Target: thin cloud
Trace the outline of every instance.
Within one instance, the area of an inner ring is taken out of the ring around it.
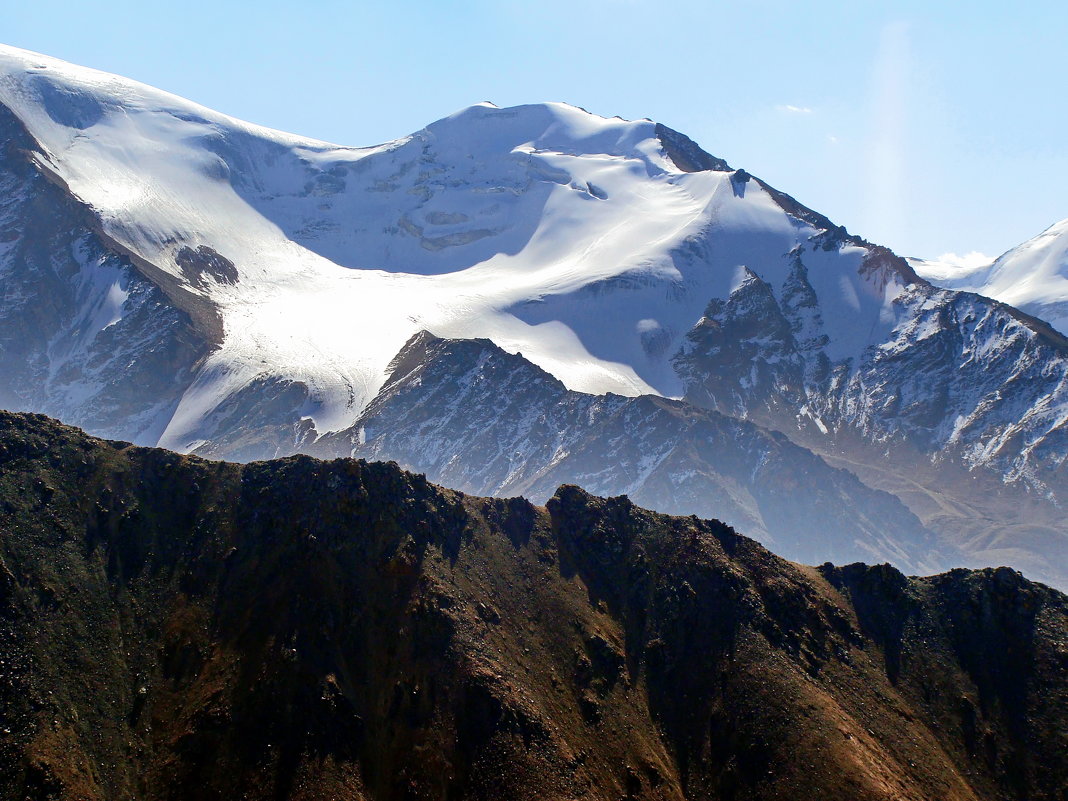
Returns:
[[[908,94],[911,67],[909,29],[906,22],[893,22],[883,27],[874,64],[872,96],[873,102],[871,123],[872,134],[868,149],[868,197],[863,222],[865,229],[875,231],[891,242],[904,236],[908,228],[909,197],[905,182],[909,99]]]
[[[942,254],[934,260],[946,265],[966,270],[973,270],[987,266],[993,262],[994,258],[978,251],[972,251],[962,255],[951,252]]]
[[[808,107],[799,106],[788,104],[777,106],[777,109],[784,112],[796,114],[811,114],[813,110]]]

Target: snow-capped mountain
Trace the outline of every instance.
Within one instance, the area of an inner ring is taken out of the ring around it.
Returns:
[[[1066,528],[1060,507],[1065,498],[1068,439],[1065,361],[1068,343],[1050,327],[1009,306],[972,294],[938,289],[916,279],[893,301],[899,321],[858,359],[836,359],[829,351],[821,317],[826,312],[808,283],[809,268],[802,256],[783,285],[774,288],[754,273],[726,301],[714,299],[674,360],[681,375],[687,376],[687,401],[741,416],[785,433],[837,465],[849,468],[870,485],[895,493],[930,526],[976,558],[1022,565],[1045,574],[1046,567],[1021,552],[1044,553],[1061,565]],[[866,258],[906,271],[903,261],[873,247]]]
[[[1067,497],[1068,342],[1049,327],[997,301],[931,286],[894,254],[857,238],[774,188],[704,152],[685,136],[654,122],[602,118],[569,105],[472,106],[407,137],[372,148],[346,148],[258,128],[137,83],[15,49],[0,50],[0,107],[6,116],[1,171],[9,199],[0,210],[0,268],[5,275],[0,364],[14,366],[2,389],[6,404],[56,414],[91,431],[208,455],[253,459],[299,451],[394,458],[447,483],[477,492],[548,494],[551,481],[582,481],[600,493],[632,492],[652,506],[732,518],[785,550],[814,558],[820,554],[787,544],[799,516],[817,511],[854,534],[827,537],[825,559],[851,537],[856,551],[924,570],[937,559],[1013,563],[1046,580],[1068,584],[1061,505]],[[431,347],[433,368],[405,369],[424,330],[436,341],[487,340],[470,350]],[[760,496],[772,486],[793,487],[804,503]],[[809,451],[856,475],[844,480]],[[144,377],[123,382],[122,367],[133,363]],[[472,375],[488,381],[472,396]]]
[[[918,273],[938,286],[981,294],[1008,303],[1048,322],[1062,334],[1068,334],[1068,218],[1054,224],[1037,236],[1012,249],[989,264],[961,265],[918,259],[909,260]]]
[[[728,295],[745,265],[774,263],[817,230],[788,215],[767,188],[717,161],[691,173],[703,156],[692,144],[649,121],[608,120],[559,103],[502,110],[486,104],[471,107],[403,139],[370,149],[342,148],[259,129],[135,83],[17,51],[3,52],[0,100],[17,115],[37,144],[35,162],[95,212],[103,235],[155,280],[217,346],[160,441],[182,449],[211,436],[204,419],[233,393],[265,374],[306,384],[310,393],[304,413],[321,433],[349,426],[382,385],[390,358],[420,329],[451,338],[485,337],[531,360],[580,392],[679,395],[685,391],[669,360],[711,297]],[[835,316],[841,355],[857,355],[869,342],[865,335],[902,283],[890,283],[873,297],[870,284],[853,269],[829,276],[826,302],[851,312]],[[710,230],[716,231],[715,249],[695,250]],[[856,268],[864,251],[855,247],[843,257]],[[691,154],[679,168],[671,152],[689,147]]]

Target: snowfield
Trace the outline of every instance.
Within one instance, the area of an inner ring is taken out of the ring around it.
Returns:
[[[818,232],[788,215],[758,181],[730,171],[684,172],[666,153],[654,122],[602,118],[568,105],[548,104],[502,109],[489,104],[474,105],[405,138],[371,148],[343,148],[254,126],[135,82],[5,46],[0,49],[0,102],[12,109],[39,145],[38,162],[96,212],[106,238],[160,273],[171,300],[219,322],[217,346],[167,423],[159,444],[184,451],[212,435],[205,422],[234,392],[267,375],[308,386],[307,416],[320,434],[349,427],[382,387],[392,358],[419,329],[447,338],[488,338],[509,352],[519,352],[575,390],[599,394],[680,396],[684,390],[669,361],[712,297],[727,297],[749,266],[775,287],[787,276],[787,254]],[[858,273],[863,253],[858,247],[854,271],[813,272],[812,279],[825,307],[841,308],[843,314],[825,314],[836,356],[858,354],[895,324],[892,301],[902,286]],[[717,232],[712,252],[693,253],[698,234]]]

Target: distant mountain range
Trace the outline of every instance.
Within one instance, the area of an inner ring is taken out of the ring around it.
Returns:
[[[388,459],[468,492],[549,498],[559,483],[577,482],[605,494],[628,493],[657,510],[721,517],[796,560],[887,560],[916,573],[963,565],[1011,564],[1037,579],[1068,588],[1068,424],[1068,340],[1049,323],[991,297],[934,285],[889,250],[864,241],[761,180],[705,152],[687,137],[655,122],[601,118],[569,105],[473,106],[402,139],[372,148],[343,148],[249,125],[140,84],[12,48],[0,48],[0,405],[50,414],[104,436],[221,458],[253,460],[300,452]]]
[[[1032,239],[1010,250],[992,262],[964,266],[920,259],[909,259],[912,265],[920,275],[941,286],[977,293],[1006,302],[1049,322],[1062,334],[1068,334],[1068,220],[1061,220]]]

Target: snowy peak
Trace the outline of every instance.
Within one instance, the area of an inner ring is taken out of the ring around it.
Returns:
[[[464,154],[491,152],[507,152],[520,148],[534,152],[549,151],[579,155],[627,157],[641,153],[646,143],[656,136],[656,125],[649,120],[629,121],[618,118],[606,118],[565,103],[542,103],[503,108],[486,102],[470,106],[431,124],[416,136],[432,137],[447,147],[462,148]]]
[[[772,262],[815,233],[760,184],[705,153],[687,138],[647,120],[608,119],[559,103],[500,108],[485,103],[466,108],[412,135],[374,148],[342,148],[249,125],[131,81],[5,47],[0,53],[0,101],[20,119],[38,145],[40,164],[98,217],[101,233],[197,321],[208,321],[206,336],[219,347],[196,385],[182,402],[162,442],[183,449],[208,436],[211,411],[252,381],[274,377],[308,387],[306,415],[320,432],[347,428],[382,385],[390,358],[419,329],[454,338],[485,337],[512,352],[519,351],[577,391],[681,395],[669,358],[712,297],[728,293],[731,273],[739,264]],[[724,232],[712,271],[693,247],[710,227]]]
[[[262,136],[316,149],[338,147],[317,140],[286,134],[234,118],[178,96],[128,78],[77,65],[31,51],[0,44],[0,84],[5,94],[5,103],[25,112],[35,107],[45,114],[58,129],[87,130],[98,125],[109,125],[109,116],[120,110],[127,113],[162,112],[194,122],[215,124],[229,128],[241,128]]]
[[[914,260],[917,272],[940,286],[978,293],[1010,304],[1046,321],[1063,334],[1068,334],[1068,218],[1054,224],[1037,236],[1010,250],[991,263],[948,264],[937,261]]]
[[[1011,250],[996,260],[983,280],[981,292],[1021,308],[1048,321],[1061,332],[1068,334],[1068,220],[1062,220],[1032,239]]]

